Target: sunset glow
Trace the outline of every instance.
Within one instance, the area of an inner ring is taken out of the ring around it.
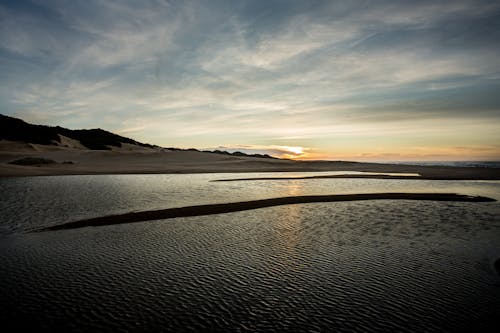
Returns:
[[[169,1],[130,1],[40,2],[9,1],[0,3],[0,112],[37,124],[58,125],[74,129],[100,127],[136,140],[165,147],[199,148],[224,146],[228,151],[244,147],[255,147],[263,153],[295,159],[401,160],[500,159],[500,4],[488,1],[407,2],[385,0],[376,2],[311,1]]]

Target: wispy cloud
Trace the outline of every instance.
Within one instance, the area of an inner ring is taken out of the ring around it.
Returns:
[[[193,1],[52,1],[20,2],[0,4],[0,106],[2,112],[38,121],[76,128],[101,127],[129,134],[136,139],[167,146],[200,147],[230,142],[235,145],[308,147],[317,154],[339,156],[338,146],[368,150],[392,144],[402,151],[426,140],[451,148],[474,141],[475,146],[484,146],[500,137],[491,129],[500,127],[500,99],[497,92],[500,88],[500,5],[490,1],[410,2],[390,1],[367,2],[321,1],[250,1],[246,2],[220,1],[209,2]]]
[[[297,146],[290,146],[268,145],[270,146],[262,145],[224,145],[215,147],[203,148],[203,150],[210,150],[208,151],[220,150],[230,152],[232,153],[237,152],[242,152],[248,154],[266,154],[270,155],[274,157],[292,159],[303,159],[308,157],[310,148]]]

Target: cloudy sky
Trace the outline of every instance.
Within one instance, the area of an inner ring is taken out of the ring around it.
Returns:
[[[500,160],[500,3],[493,1],[263,1],[113,1],[1,0],[0,5],[0,113],[19,117],[29,122],[76,128],[103,128],[140,141],[167,147],[224,148],[308,158],[366,160]]]

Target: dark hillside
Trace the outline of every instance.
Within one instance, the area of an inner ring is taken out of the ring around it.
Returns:
[[[152,148],[157,146],[141,143],[129,138],[123,137],[101,129],[87,129],[73,130],[57,126],[34,125],[17,118],[7,116],[0,114],[0,140],[5,140],[29,143],[45,145],[53,145],[57,142],[61,142],[59,134],[78,141],[84,146],[92,150],[110,150],[110,146],[121,147],[122,143],[133,144],[144,147]],[[266,154],[248,154],[241,152],[231,152],[216,150],[214,151],[203,151],[205,152],[240,157],[254,157],[272,159],[276,158]],[[165,148],[174,151],[200,151],[194,148],[187,149],[173,148]]]
[[[0,139],[46,145],[50,145],[60,141],[58,134],[80,141],[82,145],[93,150],[109,150],[109,146],[121,147],[122,142],[147,147],[153,147],[152,145],[140,143],[129,138],[123,137],[101,129],[79,130],[72,130],[60,127],[56,127],[40,125],[35,125],[24,122],[23,120],[3,115],[0,114]]]

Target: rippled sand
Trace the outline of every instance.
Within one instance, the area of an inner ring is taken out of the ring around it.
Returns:
[[[2,299],[0,317],[4,325],[14,324],[18,327],[59,328],[77,331],[129,330],[182,331],[218,330],[249,331],[294,330],[350,331],[451,332],[466,328],[476,328],[495,318],[500,308],[500,278],[494,270],[493,262],[500,253],[500,215],[496,203],[469,203],[409,201],[321,203],[277,207],[220,215],[193,217],[116,226],[7,236],[0,243]]]
[[[270,198],[379,192],[456,193],[485,196],[500,199],[500,183],[492,181],[444,181],[383,179],[321,179],[259,180],[240,182],[209,182],[234,175],[141,175],[40,177],[0,179],[3,197],[0,203],[2,213],[0,237],[0,319],[4,326],[18,329],[82,331],[247,331],[428,332],[487,331],[487,324],[496,322],[500,307],[500,276],[495,267],[500,257],[500,204],[496,202],[475,202],[392,200],[377,200],[296,204],[206,216],[181,217],[137,223],[35,233],[31,231],[76,220],[130,212],[258,200]],[[244,175],[259,178],[263,174]]]

